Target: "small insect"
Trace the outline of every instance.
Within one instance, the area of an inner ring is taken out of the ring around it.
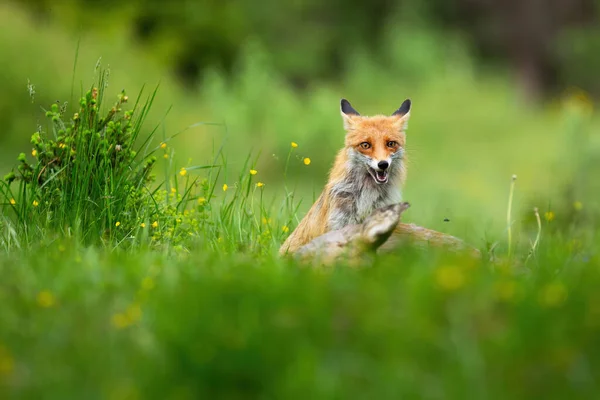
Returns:
[[[446,222],[450,222],[450,219],[446,218],[445,217],[443,221]]]

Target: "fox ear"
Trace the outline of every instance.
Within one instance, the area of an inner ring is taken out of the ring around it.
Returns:
[[[393,116],[404,116],[410,113],[411,105],[411,101],[410,99],[406,99],[401,105],[392,115]]]
[[[345,99],[341,99],[341,110],[342,114],[359,116],[360,115],[352,106],[349,101]]]
[[[354,125],[354,117],[361,116],[351,105],[349,101],[345,99],[341,99],[340,109],[344,124],[344,128],[347,130],[351,130]]]
[[[406,99],[402,104],[392,115],[392,117],[396,117],[398,119],[394,123],[400,131],[407,129],[408,121],[410,117],[411,103],[411,99]]]

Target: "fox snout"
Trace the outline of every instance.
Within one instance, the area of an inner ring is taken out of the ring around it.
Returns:
[[[372,159],[368,162],[368,166],[367,170],[377,184],[383,184],[388,182],[388,175],[389,169],[391,165],[391,159],[382,159],[378,160],[376,159]]]
[[[388,158],[384,159],[371,159],[368,165],[376,171],[384,171],[390,168],[392,160]]]

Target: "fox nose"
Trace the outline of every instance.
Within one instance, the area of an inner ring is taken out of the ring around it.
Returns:
[[[385,170],[389,167],[389,163],[386,161],[379,161],[378,166],[381,170]]]

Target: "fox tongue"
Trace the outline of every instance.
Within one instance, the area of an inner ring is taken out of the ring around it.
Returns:
[[[385,181],[387,179],[387,175],[386,171],[376,171],[376,179],[381,182]]]

